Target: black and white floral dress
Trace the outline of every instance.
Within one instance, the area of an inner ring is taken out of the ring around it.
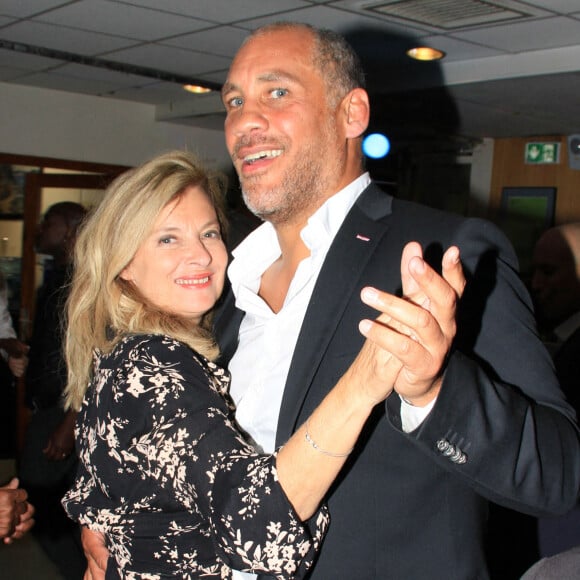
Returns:
[[[302,577],[311,565],[328,525],[328,513],[324,507],[307,522],[300,522],[277,481],[275,455],[259,455],[240,433],[235,423],[232,404],[227,393],[229,382],[228,373],[181,343],[164,336],[138,335],[124,338],[109,355],[96,355],[94,376],[77,420],[76,438],[80,464],[75,483],[62,502],[71,518],[94,530],[104,532],[110,553],[106,577],[155,580],[169,577],[190,578],[231,578],[231,569],[268,573],[279,578]]]

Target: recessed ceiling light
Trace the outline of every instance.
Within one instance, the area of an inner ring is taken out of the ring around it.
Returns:
[[[196,85],[183,85],[183,87],[186,91],[191,92],[197,94],[199,94],[211,92],[211,89],[202,86]]]
[[[410,57],[416,60],[424,61],[428,61],[439,60],[445,57],[445,53],[443,51],[430,47],[415,47],[405,52]]]

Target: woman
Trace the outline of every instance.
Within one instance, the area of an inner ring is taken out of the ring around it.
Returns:
[[[260,455],[237,429],[228,392],[229,374],[212,362],[218,353],[210,332],[210,314],[224,286],[227,253],[221,235],[223,225],[219,188],[190,154],[173,151],[119,177],[81,231],[76,247],[75,272],[68,308],[67,357],[69,372],[67,404],[80,410],[76,435],[80,461],[76,482],[62,502],[71,517],[94,530],[104,532],[110,553],[106,577],[140,578],[185,577],[230,578],[232,568],[287,577],[302,576],[309,567],[322,540],[329,518],[321,500],[348,456],[365,421],[375,404],[389,395],[402,363],[367,341],[357,360],[296,434],[273,455]]]

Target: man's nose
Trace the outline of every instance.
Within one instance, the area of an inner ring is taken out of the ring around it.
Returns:
[[[231,114],[226,120],[226,129],[238,138],[258,130],[265,130],[268,126],[268,119],[262,107],[256,103],[249,101],[242,105],[240,109]]]

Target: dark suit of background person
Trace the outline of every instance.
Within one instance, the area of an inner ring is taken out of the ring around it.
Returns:
[[[75,414],[63,410],[62,394],[67,381],[67,371],[63,356],[63,322],[71,270],[71,254],[76,236],[76,229],[87,212],[81,205],[71,202],[62,202],[53,205],[48,209],[40,226],[36,241],[36,252],[54,257],[45,269],[43,282],[37,293],[34,321],[26,376],[26,402],[32,411],[19,464],[19,476],[37,510],[37,524],[32,532],[48,556],[56,563],[65,579],[82,579],[86,563],[80,544],[79,527],[67,517],[61,504],[62,497],[72,484],[77,465],[73,433]]]
[[[533,272],[531,282],[531,288],[536,308],[538,322],[545,337],[548,348],[552,354],[557,376],[568,400],[575,408],[577,415],[580,415],[580,223],[570,223],[546,230],[536,242],[532,258]],[[538,523],[540,556],[550,556],[580,544],[580,503],[571,513],[557,519],[543,518]]]
[[[518,276],[516,258],[504,236],[488,222],[464,219],[392,198],[371,183],[352,208],[334,240],[317,281],[293,355],[278,422],[277,445],[281,445],[314,408],[332,384],[345,371],[364,341],[357,328],[360,319],[375,316],[359,299],[360,288],[368,284],[392,293],[400,290],[400,255],[406,242],[417,239],[431,265],[440,264],[442,250],[457,244],[468,279],[458,318],[458,332],[439,395],[431,414],[416,430],[406,435],[401,429],[400,400],[396,392],[374,413],[329,497],[331,524],[322,552],[312,575],[312,579],[456,579],[487,578],[484,548],[488,501],[536,515],[562,511],[572,504],[578,488],[580,468],[580,449],[573,411],[565,401],[554,376],[549,355],[537,337],[530,299]],[[243,314],[236,310],[230,292],[215,323],[225,361],[236,349],[238,327]]]

